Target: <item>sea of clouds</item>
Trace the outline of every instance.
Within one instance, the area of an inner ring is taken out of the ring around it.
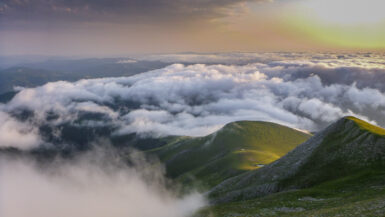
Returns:
[[[205,55],[158,55],[158,59],[164,61],[177,61],[182,59],[190,64],[173,64],[164,68],[128,77],[93,79],[86,79],[75,82],[57,81],[34,88],[19,88],[20,92],[8,103],[0,105],[0,143],[2,147],[30,148],[44,142],[39,133],[39,126],[46,125],[54,126],[66,123],[75,124],[79,126],[113,126],[115,135],[134,133],[146,136],[184,135],[191,136],[204,136],[217,130],[227,123],[240,120],[252,120],[269,121],[308,131],[317,131],[344,116],[353,115],[379,125],[385,126],[385,61],[380,54],[362,54],[348,55],[326,54],[300,54],[281,53],[277,54],[242,54],[213,55],[207,56],[206,64],[194,64],[204,59]],[[93,120],[78,120],[83,113],[98,114],[101,118]],[[19,111],[28,111],[33,114],[28,118],[16,118]],[[248,63],[239,63],[239,59],[247,59]],[[235,61],[230,64],[225,64],[231,57]],[[208,63],[210,59],[221,63]]]
[[[42,134],[42,129],[47,126],[51,127],[50,136],[61,138],[62,124],[90,128],[106,127],[112,130],[112,136],[135,133],[139,136],[156,137],[171,135],[203,136],[214,132],[227,123],[240,120],[270,121],[307,131],[317,131],[345,115],[353,115],[385,127],[385,57],[379,54],[337,54],[273,53],[265,54],[235,53],[231,54],[178,54],[150,55],[142,58],[170,63],[168,67],[128,77],[86,79],[75,82],[53,82],[34,88],[15,87],[19,91],[11,101],[0,105],[0,148],[13,148],[28,150],[43,144],[50,146],[49,141]],[[1,152],[0,161],[0,216],[13,217],[70,216],[74,217],[123,216],[150,217],[186,217],[205,206],[205,197],[197,193],[182,194],[176,189],[171,188],[165,175],[165,171],[158,161],[153,163],[134,150],[121,158],[122,150],[117,153],[96,144],[89,152],[82,152],[71,159],[58,158],[49,163],[39,162],[32,157],[19,157]],[[128,61],[123,59],[116,64],[129,64],[136,60],[131,57]]]

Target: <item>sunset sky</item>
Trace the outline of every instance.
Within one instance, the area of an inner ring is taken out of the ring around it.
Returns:
[[[0,55],[20,55],[31,54],[77,56],[108,56],[138,53],[181,52],[227,52],[240,51],[247,52],[270,51],[385,51],[385,1],[380,0],[188,0],[21,0],[0,0]]]

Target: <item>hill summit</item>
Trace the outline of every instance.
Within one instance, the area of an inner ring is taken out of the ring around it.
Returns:
[[[171,177],[185,180],[191,178],[201,181],[211,187],[229,178],[245,172],[261,168],[266,165],[280,158],[300,144],[307,140],[311,135],[288,127],[273,123],[258,121],[240,121],[227,124],[221,129],[214,133],[204,137],[182,137],[171,143],[160,148],[150,151],[157,154],[166,165],[168,174]]]
[[[256,198],[269,194],[292,189],[297,189],[309,187],[329,181],[349,176],[370,170],[384,170],[385,166],[385,129],[378,127],[354,117],[344,117],[311,138],[280,159],[258,170],[248,172],[229,179],[216,186],[210,193],[215,202],[218,203]]]

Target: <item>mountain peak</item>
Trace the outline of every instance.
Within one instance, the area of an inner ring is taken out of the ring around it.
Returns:
[[[171,177],[177,177],[193,175],[201,180],[204,180],[208,185],[213,186],[228,178],[247,171],[258,169],[278,159],[308,139],[310,135],[288,127],[273,123],[257,121],[239,121],[226,124],[223,128],[218,131],[205,137],[187,138],[181,140],[175,143],[156,150],[156,152],[161,159],[166,162],[168,172]]]
[[[372,133],[380,135],[385,136],[385,129],[378,126],[377,126],[365,121],[353,116],[347,116],[343,118],[343,119],[347,120],[352,121],[360,127],[360,129],[368,131]]]
[[[278,160],[258,170],[249,172],[229,179],[215,187],[210,193],[213,198],[222,198],[215,202],[224,202],[242,199],[248,199],[290,189],[301,188],[312,186],[364,171],[369,170],[383,168],[385,164],[385,146],[384,129],[373,125],[354,117],[346,117],[339,120],[311,138]]]
[[[225,131],[235,131],[250,128],[250,127],[254,128],[258,128],[265,129],[266,127],[275,128],[285,128],[289,129],[290,128],[291,130],[306,134],[309,136],[313,136],[312,135],[309,131],[294,128],[288,127],[284,125],[276,123],[265,121],[256,121],[244,120],[240,120],[242,121],[238,121],[230,122],[223,126],[220,130],[215,133],[217,133],[224,130]]]

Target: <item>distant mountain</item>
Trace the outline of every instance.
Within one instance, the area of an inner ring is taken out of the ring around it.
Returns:
[[[210,193],[211,198],[217,203],[245,200],[264,196],[270,194],[285,191],[292,189],[300,189],[307,188],[342,179],[347,179],[369,171],[368,179],[372,173],[376,174],[385,172],[385,129],[373,125],[353,117],[347,117],[341,119],[296,148],[280,159],[258,170],[251,171],[229,179],[216,186]]]
[[[267,122],[249,121],[240,121],[227,124],[220,130],[208,136],[195,138],[187,137],[181,137],[164,146],[150,151],[150,153],[155,154],[166,164],[167,172],[170,177],[179,179],[183,182],[188,182],[196,179],[211,187],[221,182],[230,177],[238,175],[247,171],[252,171],[272,162],[278,159],[293,149],[298,145],[307,140],[311,135],[294,129],[277,124]]]
[[[6,103],[10,101],[18,92],[16,91],[8,91],[10,92],[1,93],[0,96],[0,103]]]
[[[128,76],[143,72],[152,70],[162,68],[170,64],[157,61],[146,61],[123,58],[86,58],[88,59],[66,60],[48,60],[43,62],[24,64],[20,65],[29,68],[41,69],[51,71],[57,71],[69,74],[77,75],[83,78],[107,77]]]
[[[101,59],[91,59],[69,60],[48,60],[43,62],[19,64],[10,68],[0,69],[0,94],[13,91],[14,86],[31,87],[35,87],[50,82],[62,80],[67,81],[74,81],[82,79],[110,77],[130,76],[144,72],[165,67],[170,64],[157,61],[121,61],[123,58],[105,58]]]
[[[0,94],[13,91],[14,86],[33,87],[44,84],[51,81],[64,80],[65,76],[60,73],[56,71],[52,71],[22,67],[12,67],[4,70],[0,70]]]

